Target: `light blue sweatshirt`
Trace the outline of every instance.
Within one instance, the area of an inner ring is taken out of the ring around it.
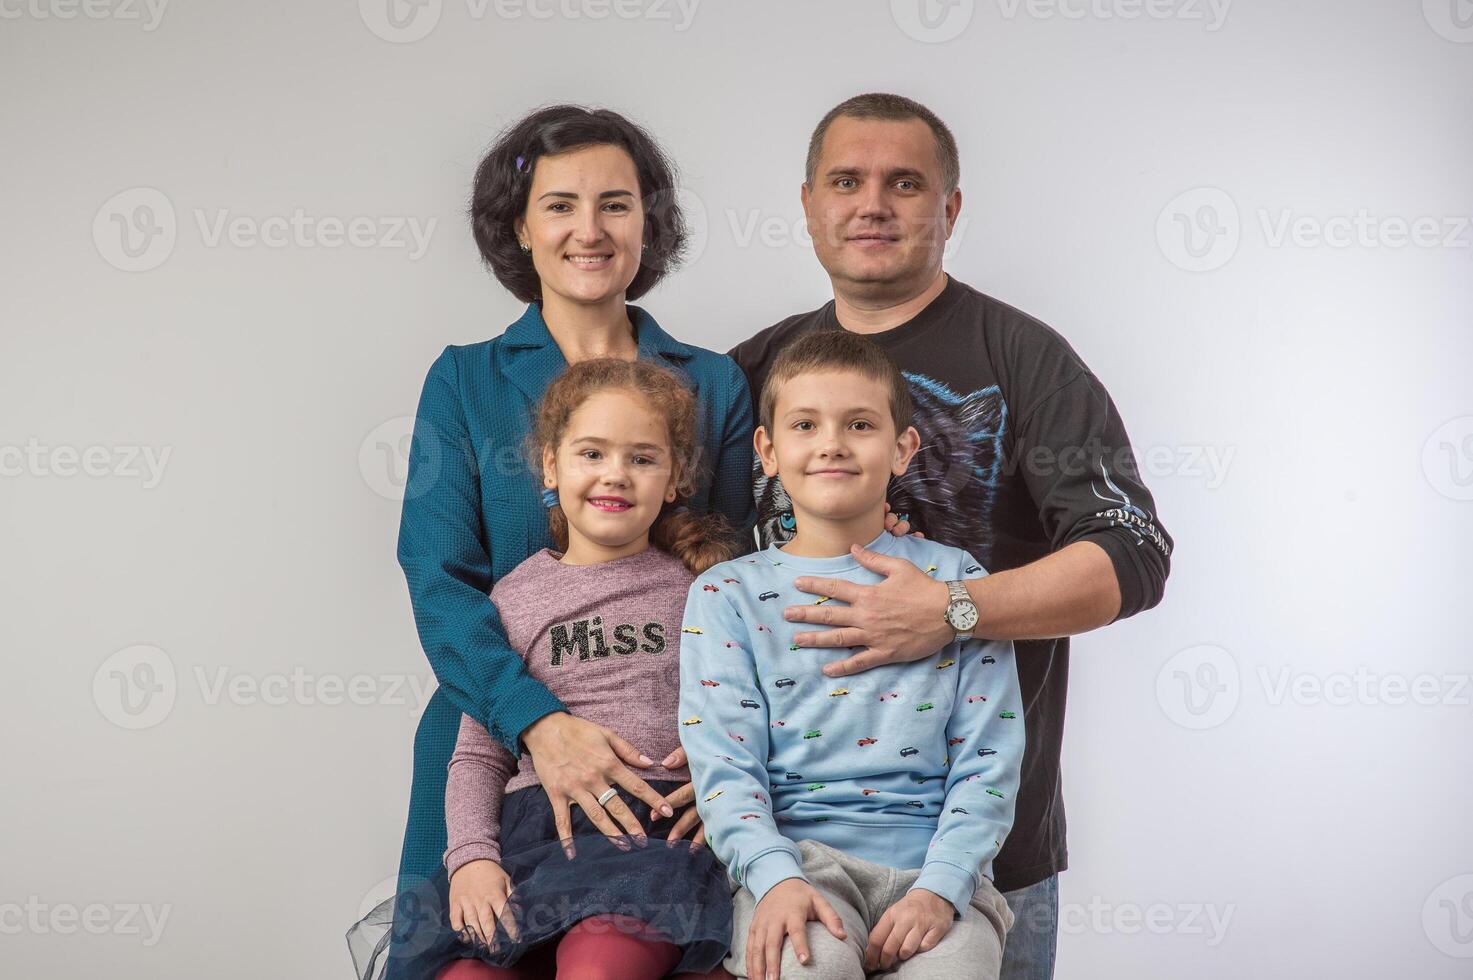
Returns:
[[[1011,827],[1025,739],[1022,702],[1011,641],[975,640],[952,644],[917,662],[885,665],[845,678],[827,678],[820,667],[849,653],[846,649],[795,648],[791,637],[814,626],[784,620],[787,604],[844,603],[798,591],[792,582],[804,574],[872,584],[883,579],[848,555],[823,559],[792,556],[776,547],[715,566],[697,578],[689,590],[681,639],[680,731],[709,844],[737,883],[744,884],[758,901],[781,879],[803,877],[796,839],[814,839],[870,861],[902,869],[922,868],[915,885],[947,898],[957,911],[966,907]],[[922,538],[882,533],[866,547],[910,561],[940,581],[986,575],[969,553]]]

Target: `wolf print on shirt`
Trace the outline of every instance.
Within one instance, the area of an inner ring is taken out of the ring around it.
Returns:
[[[892,479],[887,498],[894,513],[908,515],[912,522],[935,540],[963,543],[984,566],[988,565],[995,536],[992,518],[1004,455],[1003,445],[1008,415],[999,387],[995,385],[961,395],[941,382],[920,373],[903,372],[916,406],[912,423],[920,434],[920,446],[905,474]],[[754,453],[754,488],[758,510],[758,529],[763,547],[790,540],[796,530],[792,506],[779,477],[767,479]]]

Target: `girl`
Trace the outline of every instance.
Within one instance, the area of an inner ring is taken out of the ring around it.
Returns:
[[[686,596],[694,574],[734,555],[728,523],[718,514],[698,516],[682,505],[693,489],[699,453],[695,397],[672,372],[641,361],[601,358],[576,363],[550,385],[536,412],[528,446],[541,470],[554,547],[538,551],[498,581],[490,592],[512,644],[533,674],[576,714],[678,767],[651,766],[649,787],[673,802],[694,804],[688,768],[678,753],[679,637]],[[616,784],[572,810],[553,806],[529,754],[516,759],[475,719],[465,714],[450,763],[445,802],[448,842],[442,870],[374,911],[355,932],[393,923],[393,947],[386,958],[387,934],[360,966],[364,980],[374,976],[385,958],[393,975],[451,980],[509,980],[547,975],[653,980],[673,972],[718,978],[731,935],[730,891],[725,870],[706,846],[694,805],[668,817]],[[649,836],[605,834],[587,818],[584,803],[649,828]]]

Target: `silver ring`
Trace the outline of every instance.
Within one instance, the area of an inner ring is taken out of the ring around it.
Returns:
[[[617,789],[611,785],[607,791],[596,799],[599,805],[604,805],[613,797],[617,794]]]

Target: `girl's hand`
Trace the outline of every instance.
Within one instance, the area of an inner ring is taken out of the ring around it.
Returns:
[[[866,971],[894,969],[895,964],[936,946],[949,931],[953,924],[954,909],[949,900],[922,888],[911,890],[886,910],[870,933],[864,959]]]
[[[907,519],[902,519],[891,511],[890,503],[885,501],[885,529],[896,536],[904,536],[912,533],[919,538],[925,538],[923,533],[911,530],[912,526]]]
[[[779,980],[782,947],[786,939],[791,938],[799,962],[808,966],[811,958],[807,937],[807,922],[816,919],[822,922],[837,939],[847,938],[842,920],[822,894],[804,879],[794,877],[779,882],[768,891],[756,907],[747,939],[746,956],[747,976],[756,978],[769,977]]]
[[[625,764],[646,767],[655,763],[610,729],[563,712],[553,712],[530,725],[522,737],[554,811],[556,831],[570,859],[577,855],[572,836],[570,806],[576,802],[599,830],[616,840],[626,832],[645,842],[645,830],[622,799],[615,794],[604,808],[596,800],[612,786],[621,787],[667,817],[674,816],[674,810],[643,780],[629,770]],[[623,831],[613,821],[617,819]]]
[[[483,944],[489,945],[496,936],[495,922],[502,917],[512,888],[509,876],[497,862],[485,859],[469,861],[456,870],[450,881],[449,900],[450,924],[457,933],[468,930]],[[512,938],[516,939],[516,926],[510,916],[502,922]]]
[[[668,835],[667,842],[683,838],[694,828],[693,842],[697,844],[705,844],[704,825],[694,804],[695,792],[693,783],[687,782],[666,797],[664,801],[676,810],[686,807]],[[675,749],[662,763],[664,768],[672,770],[681,768],[687,765],[688,759],[684,747]]]

